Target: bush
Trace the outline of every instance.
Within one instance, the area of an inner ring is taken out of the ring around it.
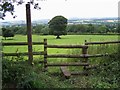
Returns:
[[[20,77],[24,76],[26,72],[27,74],[29,68],[30,71],[31,70],[29,66],[28,68],[28,65],[25,64],[28,64],[24,62],[26,61],[22,62],[22,63],[11,60],[8,60],[8,58],[3,58],[2,65],[2,73],[3,87],[7,87],[5,86],[11,84],[15,86],[18,85],[16,84],[20,82],[19,81]]]
[[[91,76],[92,78],[91,79],[92,83],[92,87],[97,88],[120,88],[119,84],[120,80],[120,70],[119,65],[120,61],[119,60],[120,56],[119,53],[114,53],[116,54],[108,55],[110,56],[103,58],[105,59],[100,62],[100,66],[95,70],[93,70],[93,76]]]
[[[4,38],[6,39],[8,37],[14,37],[14,35],[13,31],[5,28],[2,28],[2,30],[3,34],[2,32]]]
[[[28,65],[26,61],[16,61],[12,59],[12,60],[7,59],[9,58],[3,58],[3,63],[2,61],[3,65],[2,63],[3,67],[2,65],[3,70],[2,77],[3,75],[2,79],[3,83],[3,89],[8,88],[15,88],[19,89],[24,88],[26,90],[32,90],[34,88],[39,88],[37,89],[42,88],[62,88],[60,87],[64,88],[71,87],[66,84],[62,82],[60,82],[58,78],[54,77],[54,80],[51,75],[52,74],[47,73],[49,72],[44,72],[36,70],[37,65],[36,65],[32,67]]]

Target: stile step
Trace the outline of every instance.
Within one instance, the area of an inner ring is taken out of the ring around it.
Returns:
[[[62,72],[66,79],[69,79],[71,75],[71,74],[67,67],[65,66],[61,66],[60,68]]]

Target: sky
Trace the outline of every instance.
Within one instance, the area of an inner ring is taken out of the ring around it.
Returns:
[[[37,10],[33,9],[33,6],[31,6],[31,20],[34,21],[32,20],[47,19],[52,19],[54,16],[61,15],[69,19],[70,18],[78,17],[79,18],[90,18],[99,17],[97,18],[106,17],[118,17],[118,4],[119,0],[37,0],[39,3],[40,8],[41,6],[41,10]],[[17,15],[17,16],[14,20],[12,17],[9,12],[8,14],[7,12],[7,16],[4,21],[22,20],[26,20],[26,11],[25,4],[23,4],[19,6],[15,5],[15,15]]]

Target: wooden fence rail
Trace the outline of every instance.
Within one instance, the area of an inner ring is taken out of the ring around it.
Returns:
[[[28,43],[26,42],[2,42],[2,46],[21,46],[28,45]],[[2,56],[28,56],[30,54],[28,52],[24,52],[10,53],[4,53],[3,51]],[[40,51],[42,52],[32,52],[33,55],[44,55],[44,51]],[[44,42],[33,42],[32,45],[44,45]]]
[[[68,55],[62,54],[54,55],[56,54],[52,55],[53,54],[47,55],[47,58],[88,58],[97,57],[108,56],[110,54],[107,53],[105,54],[97,54],[91,55],[87,54],[75,55]]]
[[[86,45],[45,45],[45,47],[50,48],[88,48],[88,46]]]
[[[4,53],[3,51],[2,56],[28,56],[28,52],[15,53]],[[42,52],[33,52],[33,55],[44,55],[44,51]]]
[[[3,41],[2,46],[19,46],[24,45],[28,45],[28,43],[26,42],[6,42],[8,43],[4,42]],[[45,43],[43,42],[33,42],[32,45],[43,45]]]
[[[76,62],[78,63],[52,63],[46,65],[48,66],[89,66],[89,63],[80,63]]]
[[[91,45],[95,44],[93,45],[98,44],[115,44],[120,43],[120,41],[113,41],[101,42],[89,42],[85,41],[85,45]]]
[[[38,52],[32,52],[33,55],[43,55],[44,57],[44,59],[42,63],[44,63],[44,69],[47,70],[47,67],[59,66],[83,66],[84,70],[85,70],[85,74],[86,74],[88,66],[92,66],[88,63],[88,58],[97,57],[101,57],[110,55],[107,53],[103,54],[99,54],[89,55],[88,52],[89,45],[93,45],[94,43],[94,45],[98,44],[96,45],[101,44],[116,44],[120,43],[120,41],[116,41],[102,42],[87,42],[86,40],[85,45],[48,45],[47,42],[47,38],[46,40],[45,38],[43,42],[34,42],[31,44],[36,45],[43,45],[44,47],[44,51]],[[71,54],[73,55],[58,54],[48,54],[48,53],[47,49],[50,48],[61,48],[66,49],[73,48],[71,49],[76,48],[82,49],[82,54],[78,55],[75,55]],[[83,58],[83,61],[78,63],[48,63],[48,58]],[[3,51],[2,55],[5,56],[27,56],[29,55],[28,52],[24,52],[10,53],[4,53]],[[26,42],[13,42],[7,43],[3,42],[2,45],[5,46],[12,46],[16,45],[17,46],[28,45],[28,43]],[[76,73],[78,72],[74,73],[76,72],[71,72],[71,75],[78,75],[83,73],[84,75],[84,72]],[[62,67],[63,72],[65,73],[64,68]]]
[[[48,45],[47,43],[47,39],[44,39],[44,54],[45,52],[44,57],[44,69],[47,70],[47,67],[50,66],[82,66],[86,67],[87,59],[88,61],[87,52],[88,46],[86,45]],[[49,55],[47,52],[47,48],[65,48],[63,49],[68,48],[78,48],[82,49],[82,54],[80,55],[71,55],[59,54],[57,55],[53,54]],[[58,63],[60,64],[50,64],[46,62],[48,61],[47,58],[83,58],[84,59],[84,63],[86,64],[81,64],[83,63],[79,64],[81,63],[75,64],[68,64],[70,63],[67,64],[63,63],[65,64]]]

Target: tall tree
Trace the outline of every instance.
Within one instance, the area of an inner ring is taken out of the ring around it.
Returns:
[[[57,36],[56,39],[60,39],[60,35],[66,35],[67,33],[66,26],[67,28],[67,19],[65,17],[61,16],[56,16],[53,18],[48,22],[50,30],[50,34]]]

